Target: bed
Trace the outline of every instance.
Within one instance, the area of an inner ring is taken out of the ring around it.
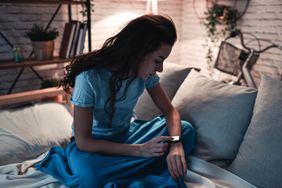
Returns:
[[[9,109],[5,108],[0,111],[0,173],[0,188],[35,188],[39,187],[58,188],[67,188],[52,177],[37,170],[32,165],[41,160],[47,154],[50,147],[58,145],[65,147],[70,141],[72,134],[72,113],[70,106],[62,103],[50,102],[38,102],[18,107],[14,107]],[[189,170],[185,178],[185,184],[190,188],[211,187],[231,187],[251,188],[256,187],[232,173],[211,163],[196,157],[189,157]],[[7,98],[0,97],[0,106],[8,105],[9,101],[15,103],[34,100],[32,97],[25,98],[22,93],[18,99],[16,95],[10,95],[14,100],[7,100]],[[174,65],[168,68],[169,71],[181,69]],[[46,97],[46,93],[42,95],[38,93],[35,98]]]
[[[72,133],[71,125],[72,123],[72,116],[67,105],[53,102],[45,102],[43,103],[38,103],[15,109],[5,110],[0,111],[1,126],[0,131],[0,140],[1,144],[0,149],[0,187],[11,188],[35,188],[39,187],[58,188],[67,188],[52,177],[39,171],[32,167],[33,164],[41,160],[47,154],[50,147],[56,145],[60,145],[64,147],[69,143]],[[196,187],[232,187],[232,183],[237,186],[239,181],[243,187],[252,187],[246,182],[229,172],[195,157],[190,157],[191,162],[190,169],[185,178],[187,186],[191,188]]]

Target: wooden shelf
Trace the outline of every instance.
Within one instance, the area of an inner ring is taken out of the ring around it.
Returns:
[[[69,0],[0,0],[0,3],[9,3],[26,4],[85,4],[85,1],[77,0],[79,1]]]
[[[53,64],[59,64],[66,63],[71,61],[71,59],[67,59],[55,58],[51,60],[48,60],[40,61],[33,59],[28,59],[21,62],[15,62],[12,60],[1,60],[0,63],[0,70],[2,69],[19,68],[23,67],[38,66]]]
[[[61,88],[53,87],[51,88],[41,89],[23,92],[10,94],[6,95],[0,95],[0,106],[7,105],[24,102],[32,101],[48,97],[56,96],[60,94],[65,94],[64,90]]]
[[[86,6],[87,14],[87,18],[88,44],[88,50],[90,53],[91,49],[91,0],[0,0],[0,4],[23,4],[21,5],[29,4],[33,4],[37,5],[42,4],[58,4],[57,8],[50,19],[46,28],[50,27],[49,26],[52,22],[60,9],[62,4],[64,4],[68,5],[68,18],[70,22],[72,20],[71,5],[84,5]],[[40,61],[33,59],[24,59],[24,61],[20,62],[16,62],[15,63],[13,59],[5,60],[0,60],[0,71],[6,69],[13,69],[20,68],[20,69],[17,74],[7,93],[11,96],[10,97],[16,96],[19,94],[10,94],[20,78],[25,68],[30,68],[36,75],[40,80],[44,80],[44,78],[32,67],[39,66],[55,64],[62,64],[71,62],[72,59],[62,59],[57,57],[51,60]],[[10,46],[14,46],[7,40],[9,39],[6,40],[6,37],[1,35],[4,38]],[[1,101],[6,100],[6,96],[0,96]],[[31,99],[34,95],[32,94],[33,96],[30,96],[28,92],[27,95],[31,97]],[[33,91],[29,92],[32,93]]]

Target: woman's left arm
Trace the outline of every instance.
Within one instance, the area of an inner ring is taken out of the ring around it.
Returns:
[[[178,112],[172,105],[170,101],[163,90],[160,84],[158,84],[153,87],[147,89],[148,92],[151,97],[156,105],[158,107],[165,117],[168,129],[169,135],[172,136],[179,136],[181,139],[181,121],[180,116]],[[187,168],[187,164],[185,158],[185,154],[182,143],[180,142],[176,142],[178,143],[171,143],[171,145],[167,159],[168,168],[172,177],[175,179],[186,174]]]

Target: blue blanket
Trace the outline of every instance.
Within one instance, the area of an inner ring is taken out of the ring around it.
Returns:
[[[35,165],[36,168],[46,173],[51,175],[62,183],[71,187],[91,188],[98,187],[108,188],[129,187],[140,188],[147,187],[145,188],[168,187],[186,187],[182,178],[175,180],[171,177],[167,168],[166,160],[166,156],[146,158],[144,157],[118,156],[106,155],[81,151],[77,148],[75,140],[65,149],[58,147],[53,147],[45,159]],[[160,116],[150,121],[144,121],[136,120],[131,124],[130,129],[122,137],[116,139],[122,142],[136,144],[143,143],[155,137],[168,134],[164,117]],[[183,144],[186,156],[191,152],[195,142],[195,132],[191,125],[187,121],[182,121],[182,132]]]

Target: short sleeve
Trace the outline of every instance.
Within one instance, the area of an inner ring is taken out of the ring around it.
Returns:
[[[156,74],[153,76],[148,78],[145,83],[145,87],[147,88],[151,88],[155,86],[157,84],[158,84],[160,79],[158,75]]]
[[[71,99],[71,103],[76,106],[83,107],[92,107],[94,106],[95,96],[95,92],[88,78],[87,77],[87,73],[85,72],[83,72],[76,76],[75,82],[75,86],[72,95]]]

